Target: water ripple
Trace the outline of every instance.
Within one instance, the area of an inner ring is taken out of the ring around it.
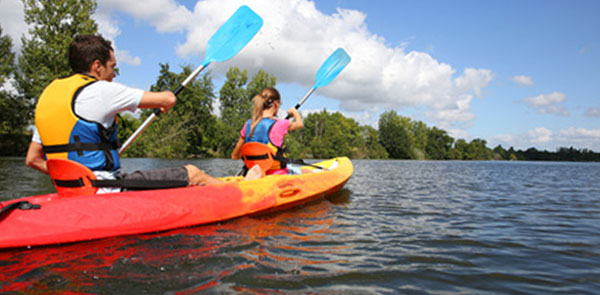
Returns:
[[[152,234],[116,238],[57,246],[0,252],[0,292],[5,293],[174,294],[598,294],[600,285],[600,165],[587,163],[374,161],[354,161],[355,173],[343,191],[327,198],[285,211],[259,216],[241,218],[222,223]],[[236,171],[239,163],[225,160],[196,161],[201,168],[213,173],[223,166]],[[3,191],[18,189],[10,184],[4,184]],[[155,165],[165,165],[164,161],[157,160]],[[5,171],[11,167],[4,162]]]

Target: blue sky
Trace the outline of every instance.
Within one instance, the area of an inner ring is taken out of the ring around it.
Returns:
[[[146,89],[157,79],[159,62],[168,62],[175,71],[183,64],[199,65],[203,58],[206,42],[222,23],[242,4],[248,5],[264,19],[263,28],[247,47],[231,60],[209,65],[219,88],[224,71],[233,66],[248,69],[251,74],[262,69],[278,77],[278,86],[284,98],[284,109],[295,105],[313,84],[316,71],[323,61],[338,47],[344,48],[352,58],[352,62],[330,85],[318,89],[301,108],[305,113],[325,109],[341,112],[363,124],[375,126],[382,111],[390,110],[448,131],[454,138],[483,138],[490,148],[500,144],[521,149],[532,147],[553,151],[561,145],[600,151],[600,20],[600,1],[587,0],[565,1],[540,0],[510,1],[374,1],[340,0],[336,1],[268,0],[245,1],[235,0],[163,0],[141,1],[100,0],[95,16],[102,34],[114,41],[121,74],[116,81]],[[0,0],[0,21],[5,32],[18,41],[26,31],[19,0]]]

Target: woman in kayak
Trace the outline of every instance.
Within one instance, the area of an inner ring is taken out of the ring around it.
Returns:
[[[280,93],[274,88],[266,88],[253,98],[253,111],[252,118],[247,121],[240,132],[240,136],[232,154],[232,159],[243,159],[246,167],[253,167],[257,164],[260,166],[265,174],[294,174],[298,173],[298,169],[292,168],[292,165],[287,164],[283,146],[284,138],[288,131],[296,130],[303,127],[303,120],[296,108],[292,107],[287,111],[288,115],[293,119],[292,121],[285,119],[278,119],[277,116],[281,103]]]

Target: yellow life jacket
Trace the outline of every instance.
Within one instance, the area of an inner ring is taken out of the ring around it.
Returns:
[[[45,88],[38,101],[35,112],[35,124],[41,138],[43,149],[48,159],[56,158],[73,160],[80,163],[93,170],[102,170],[113,171],[120,168],[117,139],[117,132],[118,126],[116,120],[110,128],[106,128],[98,122],[90,121],[80,117],[74,111],[75,101],[80,92],[86,87],[97,81],[94,77],[81,74],[75,74],[68,77],[56,79]]]

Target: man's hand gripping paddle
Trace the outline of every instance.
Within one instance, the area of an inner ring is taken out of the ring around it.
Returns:
[[[217,31],[209,40],[206,47],[206,52],[204,60],[200,66],[194,70],[174,92],[176,96],[206,67],[213,61],[225,61],[231,58],[239,52],[256,34],[262,26],[263,22],[262,18],[248,7],[244,5],[239,8]],[[119,154],[122,154],[131,144],[147,127],[160,113],[160,109],[156,109],[126,141],[119,150]]]

